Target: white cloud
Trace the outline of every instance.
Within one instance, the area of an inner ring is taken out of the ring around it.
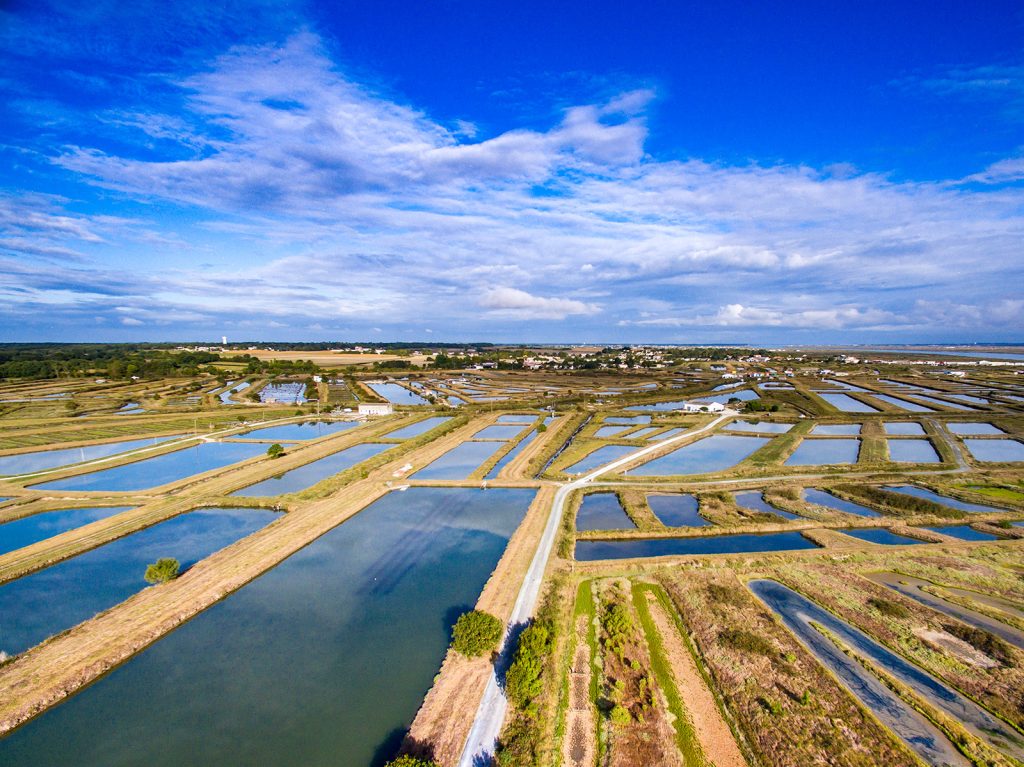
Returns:
[[[549,319],[560,320],[571,315],[584,315],[593,314],[599,311],[599,306],[572,299],[543,297],[532,295],[525,291],[509,287],[500,287],[487,290],[478,303],[492,314],[519,319]]]

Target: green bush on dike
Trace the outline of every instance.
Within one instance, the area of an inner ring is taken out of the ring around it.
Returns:
[[[493,615],[482,611],[474,610],[462,614],[458,619],[453,629],[453,648],[462,655],[469,657],[476,657],[495,649],[502,636],[503,630],[503,623]]]
[[[144,575],[145,580],[149,583],[154,584],[167,582],[177,577],[180,569],[180,563],[175,558],[161,558],[155,563],[148,565]]]
[[[533,717],[537,712],[535,701],[542,691],[543,685],[544,660],[552,650],[552,633],[547,622],[535,622],[526,628],[520,635],[515,655],[505,677],[505,690],[507,698],[518,709]]]
[[[775,653],[771,643],[762,636],[743,629],[730,628],[718,633],[718,639],[721,643],[734,649],[769,656]]]
[[[281,457],[285,452],[284,448],[278,443],[273,443],[267,450],[267,454],[270,458],[275,459]]]
[[[872,597],[867,600],[867,604],[886,616],[896,618],[905,619],[910,617],[910,611],[903,605],[893,601],[878,597]]]
[[[385,767],[441,767],[438,763],[432,760],[406,755],[402,755],[386,764]]]

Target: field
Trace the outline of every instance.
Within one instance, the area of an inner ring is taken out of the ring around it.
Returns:
[[[210,611],[384,498],[404,492],[472,490],[465,503],[485,508],[492,490],[529,490],[529,498],[474,604],[456,604],[430,619],[430,632],[449,631],[460,611],[474,607],[515,625],[495,656],[466,657],[451,649],[419,669],[434,681],[404,702],[406,723],[373,746],[383,762],[404,750],[449,766],[486,763],[495,736],[500,765],[915,765],[945,756],[952,764],[1024,764],[1024,462],[980,458],[1010,456],[1024,435],[1024,383],[1012,368],[974,368],[956,380],[929,366],[844,364],[812,355],[679,361],[644,370],[474,369],[359,370],[377,361],[409,357],[308,352],[251,352],[259,358],[348,368],[343,377],[314,384],[298,373],[217,374],[133,380],[12,380],[0,384],[0,588],[25,584],[198,509],[272,509],[276,519],[192,563],[167,583],[140,585],[90,617],[54,625],[49,638],[13,653],[0,664],[0,728],[12,744],[47,718],[50,707],[107,684],[105,675]],[[353,411],[360,401],[381,399],[366,383],[389,382],[432,403],[396,406],[393,415],[367,418]],[[264,385],[302,382],[310,401],[298,406],[258,402]],[[365,599],[397,581],[402,568],[371,568]],[[399,543],[407,562],[430,561],[413,529]],[[128,508],[52,529],[46,521],[105,507]],[[801,599],[822,617],[799,625],[785,609]],[[529,674],[506,699],[494,676]],[[27,529],[35,536],[4,547],[6,531]]]

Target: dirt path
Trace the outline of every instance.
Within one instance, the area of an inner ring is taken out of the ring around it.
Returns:
[[[648,603],[653,621],[661,637],[670,665],[673,678],[692,722],[697,738],[704,753],[715,767],[747,767],[747,764],[704,679],[700,673],[674,622],[653,594],[648,594]]]
[[[568,767],[592,767],[596,758],[595,747],[597,736],[594,706],[590,698],[591,658],[589,645],[587,641],[588,623],[588,616],[580,615],[576,625],[576,649],[569,675],[569,705],[566,714],[566,733],[562,747],[562,762]]]

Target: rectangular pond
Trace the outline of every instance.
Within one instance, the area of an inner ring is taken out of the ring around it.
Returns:
[[[128,510],[133,507],[121,506],[117,507],[98,507],[67,509],[41,512],[0,524],[0,554],[4,554],[113,515]],[[0,650],[4,649],[0,643]]]
[[[974,408],[962,404],[958,404],[929,396],[915,393],[913,396],[917,399],[941,406],[947,409],[960,410],[974,410]]]
[[[810,434],[814,436],[856,436],[861,434],[862,424],[857,423],[855,424],[818,424],[813,427]]]
[[[877,409],[846,394],[833,392],[816,392],[816,394],[831,405],[844,412],[863,413],[868,413],[877,412]]]
[[[926,439],[887,439],[890,458],[893,462],[928,463],[940,463],[940,458],[930,440]]]
[[[807,502],[863,517],[878,517],[882,516],[879,512],[857,503],[842,499],[828,492],[815,488],[804,488],[803,497]]]
[[[721,471],[737,464],[769,442],[769,438],[746,436],[716,434],[677,449],[670,453],[633,469],[631,473],[638,476],[665,476],[707,473]]]
[[[888,529],[884,528],[866,528],[862,529],[839,529],[836,531],[861,540],[877,544],[890,545],[899,545],[922,544],[924,541],[895,533]]]
[[[272,496],[301,491],[328,477],[348,469],[396,445],[367,443],[354,446],[232,493],[235,496],[253,497]]]
[[[981,513],[997,512],[1006,510],[989,506],[967,502],[951,497],[939,494],[925,488],[911,485],[893,485],[884,487],[885,490],[931,501],[947,507],[963,511]]]
[[[594,436],[595,438],[604,439],[616,436],[632,429],[632,426],[614,425],[606,425],[600,427],[595,431]]]
[[[257,443],[203,442],[196,445],[154,457],[119,466],[81,475],[34,485],[32,489],[51,490],[132,491],[155,487],[226,466],[265,453],[267,448],[265,444]]]
[[[575,556],[577,561],[585,561],[678,555],[703,555],[798,550],[816,548],[815,544],[797,532],[758,534],[740,534],[678,538],[636,539],[607,541],[593,540],[576,541]]]
[[[635,529],[635,525],[625,512],[616,493],[612,492],[601,492],[584,494],[576,516],[576,531]]]
[[[737,421],[727,424],[724,428],[732,431],[758,433],[771,433],[775,434],[788,432],[792,429],[793,424],[762,421]]]
[[[181,434],[161,437],[129,440],[88,446],[40,451],[15,455],[0,456],[0,475],[13,475],[30,473],[102,458],[161,443],[180,437]]]
[[[472,435],[472,440],[500,440],[507,441],[516,437],[522,433],[524,429],[524,425],[495,424],[486,427]]]
[[[690,494],[652,494],[647,496],[647,501],[651,510],[663,525],[671,527],[696,527],[709,526],[711,523],[699,514],[699,503],[697,498]]]
[[[646,427],[638,430],[630,434],[624,438],[631,439],[645,439],[650,435],[658,431],[660,427],[655,426],[653,427]]]
[[[871,395],[876,399],[880,400],[906,411],[913,412],[934,412],[933,409],[913,402],[888,395],[880,394],[875,394]]]
[[[428,465],[411,476],[417,479],[424,480],[461,480],[465,479],[496,453],[506,446],[501,442],[480,442],[468,441],[462,443],[445,453]]]
[[[367,386],[390,403],[400,405],[424,405],[429,403],[426,399],[404,387],[396,383],[368,383]]]
[[[951,432],[958,435],[987,436],[1000,436],[1005,434],[1005,431],[990,423],[984,422],[948,422],[945,427]]]
[[[151,646],[95,684],[0,741],[0,760],[5,766],[108,767],[192,765],[302,767],[378,765],[393,757],[445,654],[455,617],[472,607],[534,496],[534,489],[411,488],[384,497]]]
[[[432,416],[416,423],[406,426],[394,431],[384,434],[385,437],[391,439],[409,439],[420,435],[450,420],[450,417],[440,416]]]
[[[649,441],[662,441],[679,435],[689,430],[685,427],[676,427],[663,432],[662,433],[648,438]]]
[[[535,414],[506,414],[498,417],[496,422],[503,424],[532,424],[536,421],[538,416]]]
[[[634,446],[618,445],[605,445],[595,450],[576,463],[562,470],[565,474],[581,474],[589,472],[603,465],[612,462],[640,449]]]
[[[825,439],[805,438],[788,459],[783,464],[787,466],[849,464],[857,462],[860,445],[860,439],[829,438]]]
[[[648,424],[651,422],[651,416],[646,415],[644,416],[637,416],[627,417],[619,416],[607,417],[603,420],[605,424],[615,424],[619,425],[624,424],[633,424],[631,425]]]
[[[1014,439],[979,439],[965,438],[963,442],[967,449],[975,460],[982,462],[1024,462],[1024,444]]]
[[[364,424],[357,421],[347,421],[325,422],[317,422],[295,423],[253,429],[236,436],[241,438],[268,441],[298,441],[311,440],[357,427]]]
[[[883,424],[884,431],[887,435],[900,436],[917,436],[926,434],[923,427],[919,422],[887,422]]]
[[[983,541],[1002,540],[999,536],[977,530],[967,525],[952,525],[948,526],[925,527],[924,529],[968,541]]]
[[[757,490],[750,490],[748,491],[738,491],[733,493],[734,500],[737,506],[747,509],[772,514],[782,517],[788,520],[798,520],[802,519],[799,515],[780,509],[770,504],[765,500],[762,492]]]
[[[748,389],[744,389],[734,392],[708,397],[701,397],[695,401],[701,404],[712,403],[716,403],[726,405],[732,400],[745,401],[752,401],[760,398],[754,391]]]
[[[180,562],[183,570],[216,551],[263,527],[279,515],[271,511],[260,509],[230,509],[208,508],[183,514],[0,586],[0,651],[16,654],[121,602],[147,585],[143,577],[147,565],[162,557],[173,557]],[[0,762],[4,762],[2,744],[0,740]]]

